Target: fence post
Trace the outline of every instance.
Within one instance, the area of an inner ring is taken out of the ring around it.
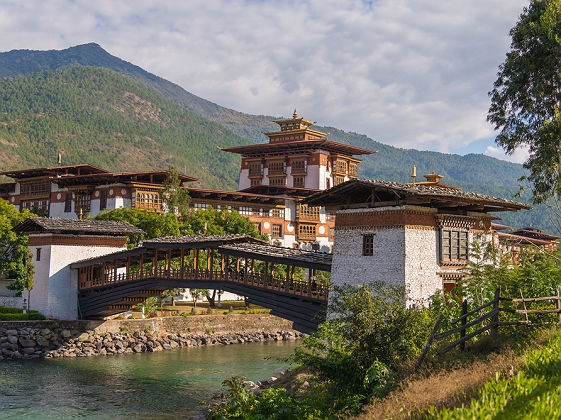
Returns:
[[[500,287],[498,287],[495,292],[495,294],[493,302],[493,310],[496,313],[492,316],[491,320],[492,324],[491,334],[496,337],[498,334],[499,311],[500,295]]]
[[[467,299],[464,299],[462,303],[462,316],[466,316],[464,315],[468,313],[468,306]],[[463,317],[461,322],[462,328],[463,326],[464,328],[467,323],[467,317]],[[466,334],[466,330],[465,328],[460,331],[460,338],[464,338]],[[465,350],[465,341],[460,344],[460,350],[463,351]]]
[[[557,309],[559,317],[559,322],[561,325],[561,301],[558,299],[561,299],[561,297],[559,297],[559,289],[558,287],[555,291],[555,296],[557,296],[557,300],[555,302],[555,306]]]
[[[439,318],[437,320],[433,329],[421,354],[415,366],[415,370],[417,370],[420,366],[426,355],[434,338],[434,336],[440,327],[440,325],[443,319],[444,319],[444,315],[440,314]]]

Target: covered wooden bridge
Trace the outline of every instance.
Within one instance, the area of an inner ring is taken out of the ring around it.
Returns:
[[[313,252],[274,246],[250,237],[237,235],[221,236],[189,236],[160,238],[146,241],[139,247],[73,263],[70,267],[78,272],[79,312],[81,317],[105,316],[125,311],[152,296],[161,295],[165,290],[173,288],[191,288],[218,289],[248,297],[251,303],[271,309],[272,314],[293,321],[295,329],[305,332],[313,331],[324,319],[328,295],[328,274],[331,270],[331,254]]]

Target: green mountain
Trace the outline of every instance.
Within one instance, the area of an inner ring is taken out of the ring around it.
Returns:
[[[0,79],[0,170],[54,165],[59,151],[63,151],[64,164],[89,163],[112,171],[159,169],[175,166],[180,171],[200,178],[202,185],[214,188],[236,188],[239,171],[239,158],[231,154],[219,152],[218,148],[246,144],[247,141],[221,126],[184,109],[153,90],[115,72],[97,67],[73,67],[21,75]]]
[[[190,93],[179,86],[146,71],[141,68],[108,53],[97,44],[92,43],[61,50],[42,51],[20,50],[0,53],[0,77],[13,77],[19,75],[69,67],[90,66],[104,67],[135,80],[137,89],[146,88],[159,93],[168,100],[188,111],[191,118],[196,114],[204,119],[198,120],[202,125],[204,121],[214,130],[224,129],[224,143],[231,141],[245,142],[241,138],[257,143],[265,142],[266,138],[261,132],[274,130],[278,127],[271,121],[280,117],[244,114],[218,105]],[[417,166],[418,177],[433,170],[445,176],[444,183],[479,192],[511,199],[518,190],[518,179],[523,173],[523,166],[478,154],[458,155],[398,148],[381,143],[363,135],[318,125],[313,128],[329,133],[331,140],[371,150],[379,150],[376,154],[366,157],[359,170],[360,177],[400,181],[409,181],[412,164]],[[201,175],[206,169],[193,170],[191,157],[176,154],[175,149],[168,160],[155,159],[146,167],[161,167],[173,161],[181,170],[187,164],[187,171],[200,177],[205,186],[234,188],[238,169],[230,166],[234,159],[226,153],[216,152],[216,145],[219,140],[215,139],[215,143],[198,142],[198,146],[209,154],[209,160],[199,160],[210,167],[224,172]],[[505,223],[517,226],[528,225],[552,229],[548,213],[542,205],[534,211],[502,215]],[[131,167],[134,163],[116,154],[112,161],[118,167]],[[148,159],[134,162],[136,169],[147,163]],[[194,154],[195,150],[183,150],[185,154]],[[520,199],[527,202],[530,197],[526,194]],[[213,165],[216,160],[221,161],[220,166]],[[10,162],[11,167],[17,166],[15,162]],[[167,151],[162,143],[162,151]],[[91,140],[82,140],[85,144]]]

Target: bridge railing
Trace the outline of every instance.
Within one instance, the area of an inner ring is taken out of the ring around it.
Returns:
[[[82,290],[146,279],[161,278],[168,278],[182,280],[205,280],[228,281],[240,284],[301,296],[308,296],[316,299],[327,300],[328,292],[328,286],[309,279],[303,280],[288,278],[278,275],[265,274],[231,270],[179,269],[160,267],[149,268],[145,269],[130,269],[126,272],[111,271],[93,276],[88,276],[87,272],[80,272],[79,277],[79,289]]]

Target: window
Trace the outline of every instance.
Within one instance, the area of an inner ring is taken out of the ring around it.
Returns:
[[[107,207],[107,190],[101,190],[100,193],[100,210],[106,209]]]
[[[75,193],[75,214],[79,216],[86,217],[90,210],[91,198],[89,193]]]
[[[41,248],[36,248],[36,261],[40,261],[41,259]]]
[[[155,191],[145,191],[137,190],[134,197],[135,197],[133,207],[138,208],[151,210],[162,211],[162,204],[160,198],[159,192]]]
[[[50,181],[42,181],[40,182],[29,182],[20,184],[20,196],[37,196],[48,195],[50,192]]]
[[[293,187],[296,188],[304,188],[305,184],[305,177],[303,176],[293,176]]]
[[[328,230],[328,237],[329,241],[333,241],[334,239],[335,230],[334,227],[329,227]]]
[[[278,224],[272,224],[272,237],[277,238],[282,238],[283,234],[282,229],[282,225]]]
[[[441,261],[466,261],[468,254],[468,231],[466,230],[442,228],[441,231]]]
[[[261,223],[259,222],[254,222],[254,223],[256,230],[260,233],[258,234],[262,234],[261,225]]]
[[[286,177],[273,177],[275,178],[270,178],[269,183],[272,186],[286,186]]]
[[[331,182],[330,178],[326,178],[326,189],[330,189],[331,188],[331,184],[330,180]]]
[[[48,216],[48,208],[49,204],[48,200],[42,199],[36,199],[34,200],[26,200],[20,202],[20,209],[27,209],[39,216]]]
[[[238,211],[240,215],[243,215],[248,216],[252,214],[252,208],[250,207],[240,206]]]
[[[268,164],[268,174],[271,175],[280,175],[285,174],[284,161],[280,160],[276,160],[274,161],[269,161]]]
[[[256,186],[261,185],[262,181],[262,178],[250,178],[250,186]]]
[[[295,159],[291,161],[291,173],[297,173],[299,174],[306,173],[306,160],[304,159]]]
[[[349,164],[349,171],[348,175],[351,177],[357,177],[357,163],[351,162]]]
[[[362,255],[365,256],[373,256],[373,252],[374,236],[373,234],[366,234],[368,235],[363,235],[363,244]]]
[[[262,168],[262,164],[259,162],[250,162],[249,165],[249,176],[252,177],[262,177],[263,173]]]
[[[308,220],[319,221],[320,219],[320,208],[319,206],[313,207],[308,207],[308,205],[302,204],[298,204],[297,207],[297,216],[299,220]]]
[[[64,212],[69,213],[67,212],[71,212],[72,202],[72,192],[66,192],[65,197],[65,203]]]
[[[314,224],[299,224],[298,227],[298,240],[315,240],[316,238],[316,225]]]
[[[275,218],[279,218],[284,219],[284,209],[280,209],[274,208],[276,209],[271,209],[270,216],[270,217]]]
[[[334,179],[334,186],[336,186],[344,182],[345,182],[344,177],[342,176],[335,176]]]
[[[347,172],[347,162],[343,160],[339,159],[335,160],[334,171],[339,173],[346,174]]]

